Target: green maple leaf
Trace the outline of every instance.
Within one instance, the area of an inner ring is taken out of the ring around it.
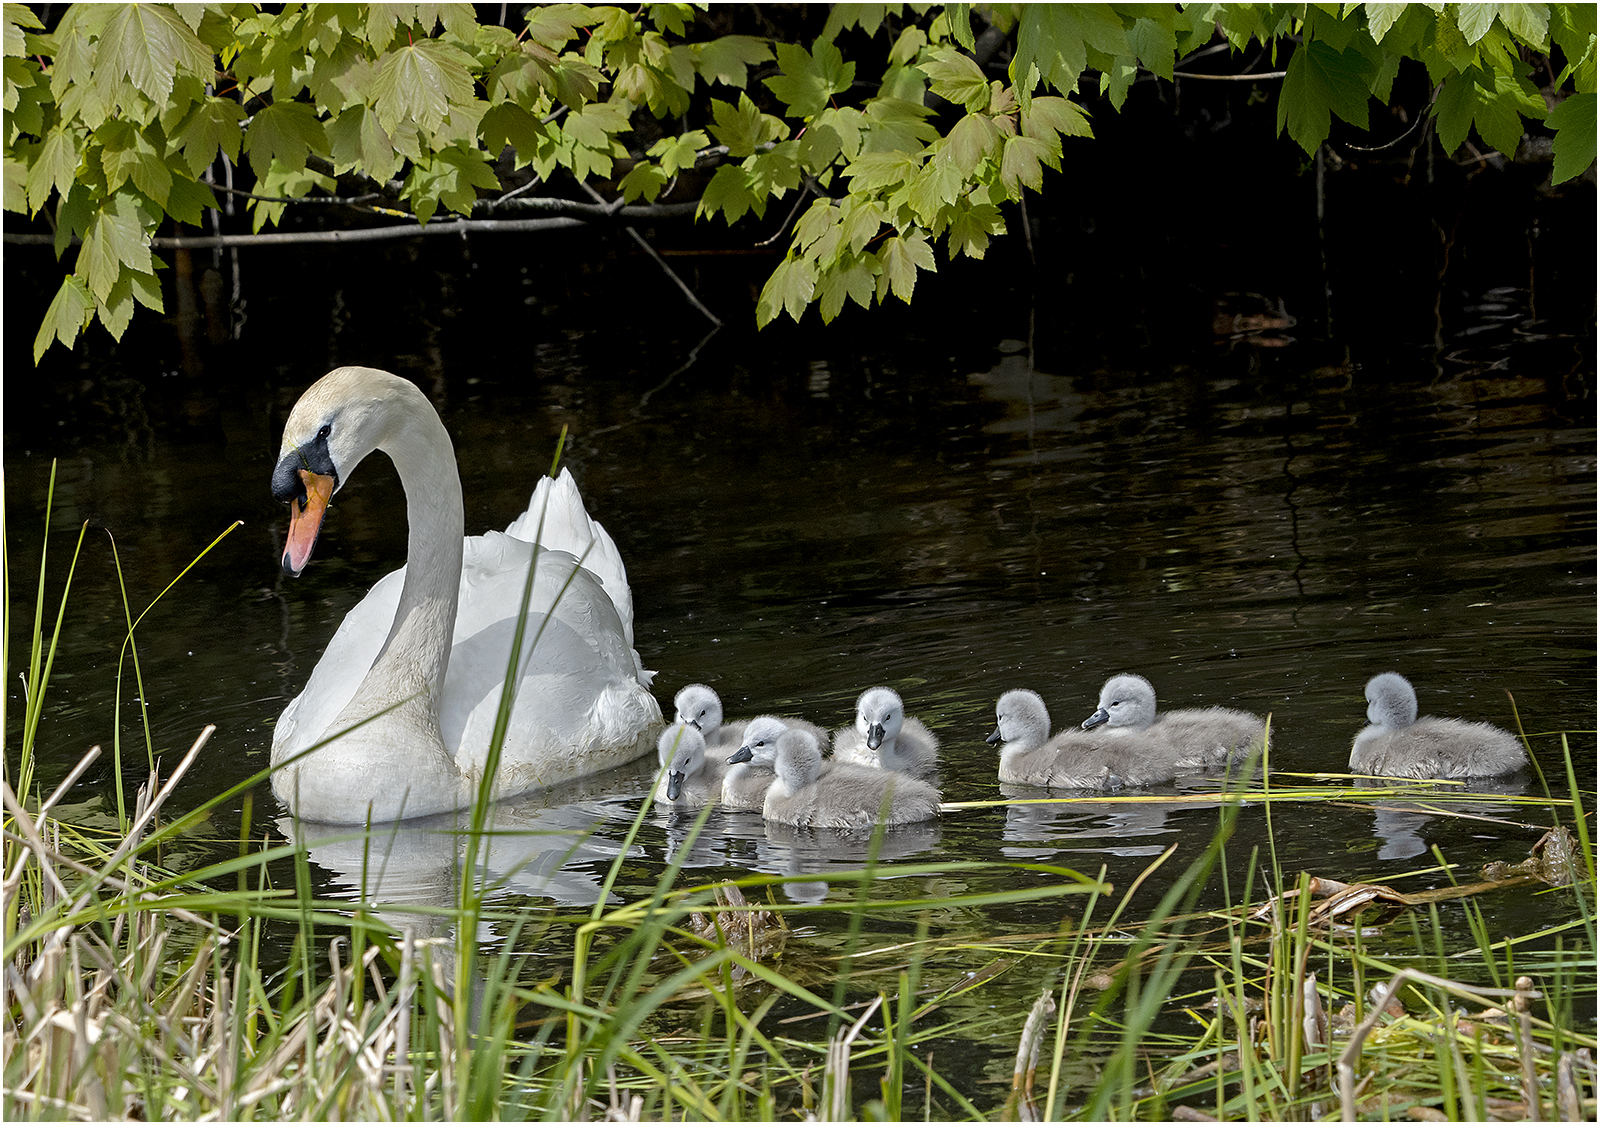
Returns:
[[[976,259],[983,259],[991,235],[1004,233],[1005,228],[1000,209],[991,203],[977,203],[959,209],[951,216],[948,229],[949,251],[951,258],[963,253],[967,256]]]
[[[719,82],[742,89],[746,86],[748,68],[772,60],[773,54],[765,41],[750,36],[730,35],[694,46],[696,70],[709,86]]]
[[[79,333],[86,327],[96,306],[94,298],[80,278],[70,275],[64,278],[43,319],[33,345],[34,360],[36,364],[51,344],[57,339],[70,350]]]
[[[831,42],[821,39],[814,43],[812,53],[797,45],[777,44],[777,60],[784,73],[762,81],[788,107],[791,115],[808,119],[822,112],[834,94],[849,88],[854,79],[855,63],[845,63],[841,51]]]
[[[266,177],[274,160],[293,171],[303,170],[310,151],[327,156],[330,151],[324,127],[311,106],[299,102],[273,102],[256,113],[245,133],[242,148],[258,178]]]
[[[934,256],[925,236],[920,231],[907,236],[897,235],[887,239],[876,256],[883,270],[878,280],[878,294],[880,302],[885,294],[885,287],[907,304],[911,303],[918,269],[937,272]]]
[[[540,147],[548,135],[547,129],[539,119],[517,104],[507,101],[491,107],[482,117],[479,128],[485,145],[491,153],[497,154],[508,143],[518,152],[518,167],[527,162]]]
[[[1303,44],[1289,60],[1278,106],[1277,128],[1280,135],[1286,124],[1290,135],[1309,154],[1314,153],[1328,135],[1331,125],[1330,111],[1363,130],[1368,127],[1368,102],[1374,65],[1356,50],[1342,52],[1314,39]]]
[[[468,69],[472,58],[459,48],[437,39],[424,39],[385,54],[371,88],[372,102],[385,129],[392,132],[400,121],[410,117],[425,132],[436,130],[454,107],[473,100],[473,79]]]
[[[634,167],[617,183],[625,200],[630,202],[641,197],[652,204],[668,183],[670,176],[658,165],[646,162],[634,163]]]
[[[757,327],[763,327],[783,311],[787,311],[792,319],[798,322],[812,298],[816,283],[815,263],[790,256],[779,264],[764,286],[758,302],[757,311]]]
[[[216,97],[210,97],[199,103],[184,122],[173,139],[183,152],[186,164],[192,175],[199,176],[215,159],[219,150],[232,161],[237,161],[243,136],[240,125],[246,116],[245,110],[235,100]]]
[[[727,146],[731,157],[738,159],[751,155],[760,145],[782,131],[782,122],[761,113],[747,94],[741,93],[737,104],[721,99],[713,99],[711,105],[715,122],[707,128],[720,143]]]
[[[180,71],[210,79],[215,66],[212,50],[202,43],[172,8],[156,4],[117,4],[100,35],[96,60],[97,71],[125,79],[158,106],[166,102],[172,91],[175,76]]]
[[[26,194],[28,209],[35,212],[46,203],[52,190],[60,192],[64,198],[74,182],[80,159],[76,130],[59,125],[47,135],[27,173],[26,182]]]
[[[126,192],[112,195],[94,215],[84,236],[75,271],[97,300],[104,302],[124,267],[135,272],[152,273],[153,267],[147,233],[142,228],[138,209]]]
[[[870,256],[865,259],[854,258],[825,271],[818,279],[815,290],[820,312],[824,323],[829,323],[839,314],[847,297],[863,308],[869,308],[877,287],[876,259]]]
[[[755,201],[749,189],[743,169],[732,165],[720,166],[702,193],[696,212],[696,219],[722,211],[729,225],[733,224],[749,210]]]
[[[929,59],[919,65],[929,80],[929,89],[935,94],[953,103],[962,105],[971,112],[987,108],[991,96],[988,81],[982,71],[972,59],[949,47],[941,47],[931,52]]]
[[[979,164],[993,155],[999,147],[1000,131],[993,118],[984,113],[968,113],[949,133],[936,159],[945,159],[952,163],[962,177],[970,177]]]
[[[663,171],[669,176],[675,175],[682,170],[694,166],[699,152],[710,144],[706,133],[696,129],[675,137],[662,137],[648,151],[648,155],[657,159]]]
[[[166,210],[175,220],[195,226],[201,225],[205,220],[205,211],[218,208],[217,202],[214,194],[209,186],[176,174],[172,179],[171,188],[166,203]]]
[[[1552,177],[1554,183],[1560,183],[1579,175],[1596,161],[1596,125],[1597,97],[1596,93],[1575,93],[1567,97],[1546,119],[1546,124],[1556,130],[1553,146],[1555,159]]]
[[[382,182],[392,178],[398,169],[399,159],[390,136],[382,127],[373,111],[365,105],[358,104],[345,109],[327,123],[327,135],[336,174],[343,174],[358,169],[371,178]]]
[[[1022,185],[1037,191],[1041,191],[1043,179],[1042,163],[1057,167],[1057,159],[1047,143],[1039,139],[1025,136],[1013,136],[1005,139],[999,177],[1001,182],[1012,199],[1020,197]]]

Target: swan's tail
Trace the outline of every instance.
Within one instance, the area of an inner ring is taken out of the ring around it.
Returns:
[[[633,604],[625,566],[613,540],[600,523],[589,516],[570,470],[563,468],[557,478],[541,477],[535,489],[528,509],[507,527],[506,534],[527,542],[537,541],[546,548],[564,551],[583,559],[583,567],[600,578],[621,619],[629,647],[633,646]]]

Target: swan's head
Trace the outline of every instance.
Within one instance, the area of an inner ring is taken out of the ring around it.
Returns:
[[[658,739],[658,760],[667,771],[667,784],[666,793],[669,800],[677,800],[686,779],[700,771],[704,761],[705,742],[699,731],[686,723],[676,722],[666,729]]]
[[[1373,677],[1366,685],[1365,696],[1368,703],[1367,717],[1370,723],[1392,730],[1410,726],[1416,721],[1418,708],[1414,689],[1407,679],[1400,674],[1390,672]]]
[[[985,741],[992,745],[999,743],[1014,744],[1030,747],[1041,745],[1047,740],[1050,722],[1047,709],[1041,697],[1031,690],[1018,689],[1007,692],[1000,697],[996,706],[997,726]]]
[[[746,725],[741,748],[727,759],[728,763],[753,762],[760,764],[770,764],[775,760],[777,742],[789,728],[782,720],[772,716],[758,716]]]
[[[808,731],[796,728],[785,730],[776,743],[774,762],[775,772],[791,793],[816,782],[820,775],[822,764],[821,750],[816,738]]]
[[[676,721],[686,723],[694,727],[703,734],[708,735],[715,731],[723,722],[723,709],[717,693],[705,684],[691,684],[680,690],[675,697]]]
[[[366,455],[394,440],[410,411],[419,406],[431,414],[434,410],[415,385],[386,372],[361,366],[335,369],[311,386],[299,399],[285,424],[280,454],[272,478],[273,495],[291,508],[290,529],[281,563],[290,575],[299,575],[309,561],[328,502]]]
[[[877,687],[866,690],[858,699],[857,708],[856,728],[865,738],[867,747],[876,751],[884,741],[893,743],[901,730],[904,719],[903,699],[893,690],[886,687]]]
[[[1112,677],[1106,682],[1100,694],[1097,710],[1082,723],[1082,729],[1089,730],[1104,724],[1111,728],[1142,730],[1150,726],[1156,719],[1156,695],[1150,682],[1138,675],[1125,674]]]

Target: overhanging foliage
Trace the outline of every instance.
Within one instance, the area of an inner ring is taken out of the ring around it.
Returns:
[[[1285,57],[1276,125],[1310,154],[1328,137],[1333,115],[1365,130],[1371,99],[1385,103],[1404,59],[1422,64],[1435,90],[1429,112],[1448,151],[1475,133],[1487,146],[1514,153],[1529,119],[1554,129],[1554,180],[1576,177],[1595,161],[1595,7],[1589,4],[838,5],[809,46],[738,34],[697,40],[692,5],[531,7],[513,28],[480,23],[471,4],[291,4],[274,13],[249,5],[74,4],[49,33],[26,4],[4,5],[5,209],[52,216],[56,255],[80,244],[34,342],[35,361],[57,339],[67,347],[96,319],[120,339],[137,305],[163,309],[151,239],[167,218],[197,226],[217,203],[213,173],[222,159],[250,170],[253,230],[277,224],[294,200],[341,194],[370,215],[432,221],[443,211],[478,217],[523,203],[561,210],[558,200],[505,197],[528,186],[598,185],[620,202],[652,204],[680,187],[698,190],[696,217],[732,223],[785,201],[794,221],[788,249],[765,285],[756,312],[758,325],[816,304],[827,322],[852,301],[912,300],[919,272],[937,269],[936,248],[977,259],[1006,227],[1001,205],[1043,188],[1045,167],[1060,171],[1069,139],[1092,138],[1085,87],[1120,109],[1141,69],[1172,80],[1177,62],[1221,36],[1235,52],[1258,42]],[[1566,62],[1551,91],[1566,97],[1549,113],[1529,60],[1557,55]],[[1004,83],[980,65],[1004,45],[1011,53]],[[850,30],[849,44],[871,43],[867,56],[849,60],[837,41]]]

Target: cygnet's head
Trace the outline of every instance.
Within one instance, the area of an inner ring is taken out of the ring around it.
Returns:
[[[771,764],[774,760],[778,741],[789,728],[782,720],[772,716],[758,716],[746,725],[742,745],[727,761],[730,765],[742,762],[754,762],[758,764]]]
[[[720,726],[723,720],[723,709],[717,693],[707,685],[697,683],[686,686],[677,693],[674,701],[676,710],[675,721],[689,724],[704,734],[710,734]]]
[[[865,738],[867,747],[876,751],[884,741],[893,743],[902,728],[904,717],[904,709],[902,700],[898,693],[888,687],[874,687],[862,693],[857,702],[856,728]]]
[[[1417,701],[1414,689],[1407,679],[1398,673],[1389,672],[1375,676],[1366,684],[1365,697],[1368,703],[1367,717],[1369,722],[1389,730],[1400,729],[1412,725],[1417,719]]]
[[[997,728],[985,739],[990,745],[1020,743],[1029,747],[1041,745],[1047,740],[1050,722],[1047,709],[1041,697],[1035,692],[1024,689],[1014,689],[1000,696],[996,706]]]
[[[1110,678],[1103,687],[1099,697],[1097,710],[1082,723],[1082,729],[1089,730],[1104,724],[1111,728],[1142,730],[1150,726],[1156,718],[1156,697],[1152,685],[1143,677],[1132,674],[1122,674]]]
[[[669,800],[677,800],[685,780],[699,771],[703,764],[705,747],[703,736],[693,726],[680,722],[675,722],[664,731],[658,740],[658,758],[661,765],[667,769],[667,796]]]
[[[822,763],[821,751],[816,738],[808,731],[801,729],[788,729],[777,739],[774,765],[776,774],[792,792],[815,782],[820,774]]]

